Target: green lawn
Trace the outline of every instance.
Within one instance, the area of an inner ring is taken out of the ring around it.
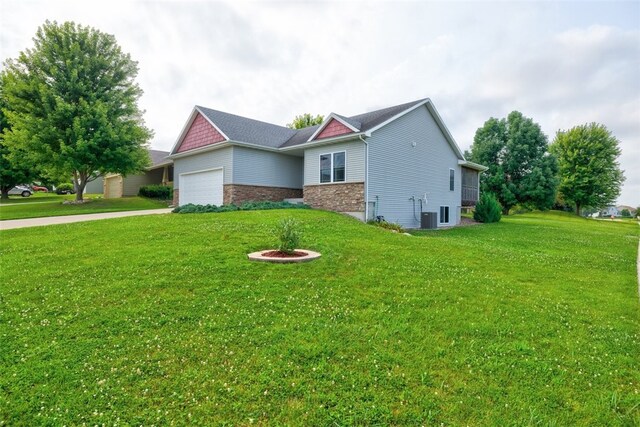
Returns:
[[[149,216],[0,232],[0,425],[284,425],[553,425],[631,426],[640,424],[640,307],[635,266],[640,226],[631,223],[592,221],[557,213],[517,215],[498,223],[404,236],[369,226],[335,213],[279,210],[207,214]],[[273,246],[272,229],[282,217],[296,216],[304,225],[304,247],[322,252],[322,258],[309,264],[279,265],[247,262],[246,253]]]
[[[59,195],[43,193],[38,193],[28,198],[12,197],[0,205],[0,220],[5,220],[42,217],[109,212],[166,208],[169,204],[165,201],[160,201],[139,197],[126,197],[114,199],[104,199],[100,196],[85,196],[86,203],[78,205],[63,204],[63,200],[74,200],[76,195]]]

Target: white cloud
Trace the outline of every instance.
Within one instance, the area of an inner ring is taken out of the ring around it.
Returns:
[[[640,205],[640,30],[636,24],[640,13],[639,3],[427,2],[300,2],[235,2],[33,1],[0,0],[0,60],[15,56],[29,45],[37,27],[45,20],[72,20],[114,34],[124,50],[140,63],[139,82],[145,92],[141,102],[148,125],[156,131],[154,147],[169,150],[195,103],[279,124],[285,124],[301,112],[354,114],[427,96],[432,99],[462,148],[469,147],[476,129],[491,116],[503,117],[515,109],[539,122],[551,140],[557,130],[592,121],[603,123],[620,139],[623,151],[621,162],[628,178],[620,202]]]

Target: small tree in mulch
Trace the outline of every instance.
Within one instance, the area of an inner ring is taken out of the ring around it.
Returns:
[[[291,255],[299,245],[302,235],[299,222],[293,218],[286,218],[279,222],[276,228],[276,233],[279,240],[278,251],[285,254]]]

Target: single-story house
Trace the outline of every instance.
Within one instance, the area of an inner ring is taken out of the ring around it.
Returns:
[[[421,212],[430,212],[437,217],[438,227],[459,224],[461,207],[474,206],[479,196],[479,175],[486,167],[467,161],[429,98],[348,117],[334,113],[329,114],[322,124],[297,130],[198,106],[194,107],[169,156],[174,161],[174,204],[225,204],[256,200],[298,199],[313,207],[346,213],[363,220],[381,218],[409,228],[421,227]]]
[[[140,174],[124,176],[119,174],[109,174],[104,177],[103,184],[103,198],[117,198],[125,196],[137,196],[140,187],[147,185],[172,185],[173,177],[173,161],[168,156],[170,153],[166,151],[152,150],[148,150],[151,165],[145,169],[144,173]]]

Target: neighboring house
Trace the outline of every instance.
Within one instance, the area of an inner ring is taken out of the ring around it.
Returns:
[[[110,174],[104,177],[104,182],[103,194],[104,198],[117,198],[125,196],[137,196],[140,187],[147,185],[171,185],[173,180],[173,161],[167,157],[170,152],[155,150],[148,150],[151,163],[151,166],[147,167],[144,173],[140,174],[124,176],[117,174]]]
[[[87,194],[103,194],[104,190],[104,178],[101,176],[86,184],[84,193]]]
[[[637,209],[627,205],[617,205],[616,208],[620,214],[620,216],[622,216],[622,212],[624,209],[628,210],[630,214],[632,217],[636,215]]]
[[[617,217],[621,216],[621,214],[616,206],[607,206],[606,208],[601,210],[600,215],[602,217],[610,217],[612,216]]]
[[[362,220],[380,217],[413,229],[420,226],[421,212],[435,212],[440,227],[459,224],[461,207],[474,206],[479,196],[479,173],[488,168],[466,161],[429,98],[349,117],[331,113],[322,124],[298,130],[291,129],[198,106],[194,108],[170,154],[175,166],[174,204],[225,204],[256,200],[301,199],[312,207],[347,213]]]

